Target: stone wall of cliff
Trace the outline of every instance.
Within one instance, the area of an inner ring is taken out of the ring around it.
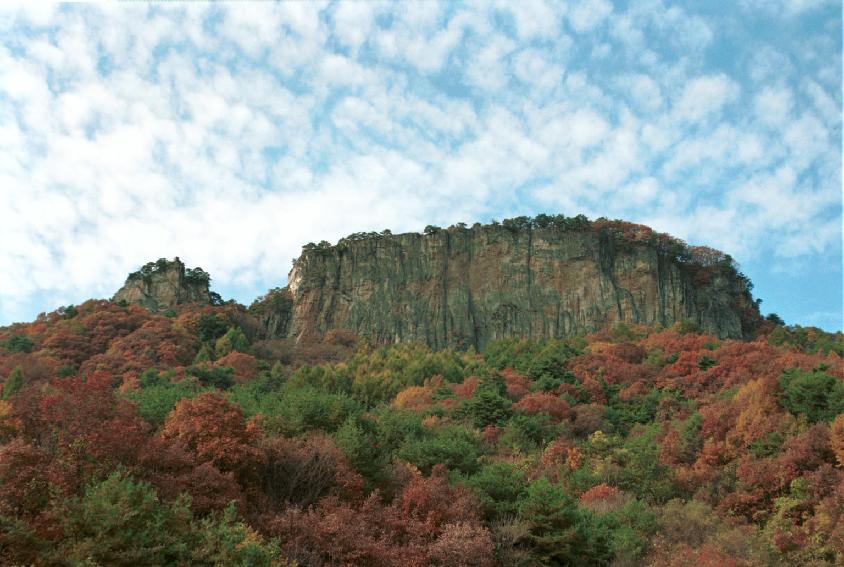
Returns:
[[[376,235],[305,249],[290,273],[288,287],[275,292],[272,302],[255,303],[269,336],[317,336],[335,328],[347,328],[376,342],[419,341],[434,347],[481,348],[492,339],[515,336],[537,339],[594,331],[617,322],[670,325],[681,320],[694,320],[707,332],[723,338],[747,336],[759,312],[749,293],[749,283],[723,258],[709,266],[692,258],[678,242],[653,233],[635,232],[632,237],[610,224],[591,223],[575,230],[494,225],[452,228],[424,234]]]

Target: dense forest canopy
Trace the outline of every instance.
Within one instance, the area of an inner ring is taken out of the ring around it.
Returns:
[[[155,565],[163,564],[456,566],[527,565],[831,565],[844,563],[844,345],[841,335],[766,321],[753,341],[716,340],[686,322],[667,329],[620,325],[589,336],[538,342],[514,339],[491,342],[482,352],[433,351],[417,344],[373,345],[340,329],[310,343],[262,339],[260,326],[240,305],[181,305],[163,315],[107,301],[88,301],[0,331],[0,564]]]

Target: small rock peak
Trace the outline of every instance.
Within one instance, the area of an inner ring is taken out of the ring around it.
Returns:
[[[217,294],[210,292],[210,275],[201,268],[187,268],[177,255],[172,261],[162,258],[146,264],[136,271],[129,274],[124,285],[119,289],[112,299],[113,301],[146,306],[151,312],[160,312],[181,304],[195,302],[209,304],[216,303]]]

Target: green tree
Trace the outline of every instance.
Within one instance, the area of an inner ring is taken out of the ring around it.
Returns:
[[[365,478],[370,487],[382,479],[384,461],[376,440],[376,434],[374,426],[370,421],[354,416],[349,416],[333,436],[336,444],[345,455],[350,465]]]
[[[24,375],[21,367],[17,366],[7,377],[4,383],[2,393],[2,399],[7,400],[21,388],[24,382]]]
[[[168,379],[163,380],[158,378],[154,381],[150,381],[148,373],[141,376],[147,376],[146,385],[142,379],[142,388],[127,393],[126,398],[136,404],[138,414],[149,423],[156,426],[163,424],[168,414],[174,409],[176,402],[182,399],[195,397],[203,391],[199,384],[192,380],[185,380],[178,382],[172,382]]]
[[[527,494],[519,507],[519,516],[528,528],[528,540],[536,556],[542,565],[576,565],[584,562],[580,560],[586,545],[586,540],[578,521],[577,507],[574,501],[560,486],[552,484],[547,478],[541,477],[527,486]]]
[[[485,517],[489,522],[499,518],[515,516],[518,511],[520,502],[524,498],[527,481],[526,473],[511,463],[502,461],[484,465],[477,473],[468,478],[465,482],[474,492],[484,512]]]
[[[449,426],[441,429],[431,436],[406,441],[398,451],[398,457],[403,460],[415,465],[427,475],[436,464],[444,464],[451,470],[456,470],[469,474],[477,470],[479,453],[478,441],[474,433],[465,427],[459,426]]]
[[[617,386],[607,406],[606,417],[619,433],[626,433],[636,424],[645,424],[653,421],[660,401],[663,397],[663,393],[658,388],[653,388],[645,394],[624,401],[617,396]]]
[[[249,346],[248,340],[243,331],[240,327],[233,326],[221,337],[216,341],[215,350],[217,358],[234,351],[243,352],[248,352]]]
[[[617,487],[630,491],[646,501],[659,503],[664,502],[675,496],[676,487],[671,469],[660,462],[660,445],[656,442],[661,430],[658,425],[643,426],[637,424],[633,429],[621,448],[614,449],[610,458],[611,464],[606,470],[616,470]]]
[[[830,421],[840,413],[844,412],[844,382],[826,373],[819,367],[810,371],[795,369],[788,370],[783,373],[779,381],[781,391],[780,398],[781,405],[789,412],[796,415],[802,414],[806,416],[810,422]]]
[[[476,427],[481,428],[491,424],[496,425],[502,425],[512,414],[512,403],[505,395],[506,391],[503,381],[499,376],[483,378],[474,393],[473,397],[465,402],[460,411],[470,418]]]
[[[12,334],[8,340],[4,344],[5,348],[12,353],[19,352],[28,353],[32,351],[34,347],[33,341],[26,334]]]
[[[273,434],[296,435],[309,431],[319,430],[328,433],[336,431],[350,416],[358,414],[361,410],[360,403],[344,394],[330,393],[312,386],[300,386],[287,383],[277,390],[271,389],[272,377],[264,376],[245,384],[236,386],[229,391],[229,399],[239,404],[247,417],[262,414],[262,423],[265,430]]]
[[[225,319],[217,314],[203,313],[200,317],[197,323],[197,336],[202,342],[214,341],[224,335],[228,329],[228,325]]]
[[[185,372],[189,375],[196,377],[203,386],[219,388],[224,390],[230,388],[234,382],[234,372],[232,368],[225,366],[209,366],[205,364],[188,367]]]
[[[499,441],[500,446],[510,447],[526,453],[534,451],[539,447],[546,445],[549,441],[561,435],[565,430],[564,426],[552,423],[547,414],[526,415],[522,414],[513,414],[507,422]]]
[[[418,412],[396,410],[387,406],[373,412],[376,418],[378,443],[381,449],[388,455],[393,456],[407,440],[421,438],[428,432],[422,423],[422,417]]]
[[[161,502],[150,484],[136,480],[117,470],[101,482],[90,485],[82,497],[68,500],[63,518],[64,539],[55,559],[61,563],[80,565],[153,565],[176,564],[183,562],[188,558],[191,515],[187,500],[181,499],[171,506]]]
[[[63,306],[58,308],[56,312],[58,314],[64,319],[70,319],[76,317],[78,314],[78,309],[73,305]]]
[[[277,541],[266,542],[253,530],[237,518],[237,512],[233,502],[221,513],[213,514],[195,523],[194,528],[191,557],[191,565],[219,565],[245,567],[268,567],[279,564],[280,549]]]
[[[213,345],[209,343],[203,343],[194,359],[194,364],[206,363],[211,362],[215,360],[215,353]]]

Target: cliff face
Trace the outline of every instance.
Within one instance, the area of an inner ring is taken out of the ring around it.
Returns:
[[[211,295],[209,290],[210,278],[201,268],[187,269],[177,256],[172,262],[163,259],[147,264],[138,271],[130,274],[125,283],[111,299],[116,302],[123,301],[127,303],[142,305],[154,312],[162,311],[180,304],[194,302],[211,303]]]
[[[287,287],[273,289],[263,296],[255,300],[249,308],[249,313],[257,319],[266,336],[279,338],[288,336],[290,328],[290,321],[292,314],[292,299],[289,289]]]
[[[617,322],[669,325],[681,320],[694,320],[707,332],[722,337],[742,337],[759,311],[751,300],[748,282],[723,260],[709,267],[677,254],[677,245],[667,246],[652,235],[638,240],[620,237],[618,231],[592,225],[586,229],[520,228],[475,225],[472,229],[455,227],[426,234],[381,235],[305,249],[290,273],[288,288],[276,291],[275,306],[259,302],[268,335],[297,337],[320,335],[334,328],[346,328],[379,342],[420,341],[434,347],[481,348],[491,339],[514,336],[536,339],[567,336],[599,329]]]

